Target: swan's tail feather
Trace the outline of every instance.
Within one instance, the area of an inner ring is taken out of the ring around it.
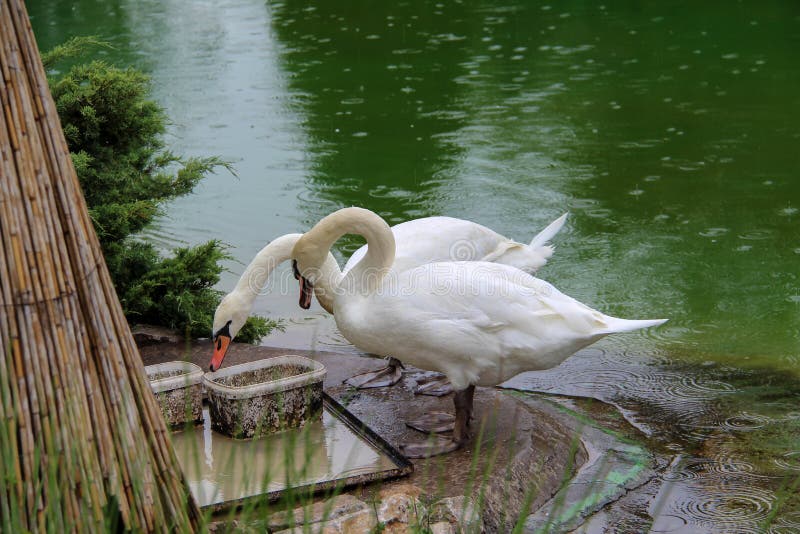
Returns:
[[[530,244],[530,248],[536,248],[544,246],[549,241],[559,232],[564,225],[568,216],[568,212],[561,216],[552,222],[544,229],[533,238]]]
[[[641,320],[629,320],[606,316],[607,327],[602,329],[600,333],[609,334],[616,333],[629,332],[650,327],[658,326],[666,322],[669,319]]]

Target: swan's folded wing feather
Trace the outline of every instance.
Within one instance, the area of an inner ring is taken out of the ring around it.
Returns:
[[[493,347],[501,353],[510,353],[523,348],[531,350],[546,350],[550,345],[592,336],[603,324],[603,315],[561,293],[551,285],[511,267],[491,263],[471,262],[456,262],[425,265],[404,274],[398,283],[399,294],[389,314],[404,315],[412,322],[434,324],[440,335],[446,335],[453,344],[468,346],[477,342]]]
[[[395,261],[393,269],[399,273],[427,263],[458,260],[473,261],[479,260],[488,254],[500,243],[508,240],[485,226],[469,221],[448,217],[428,217],[401,223],[392,227],[396,245]],[[345,265],[344,272],[348,271],[366,254],[367,246],[365,245],[354,252]]]
[[[448,262],[421,266],[406,273],[399,281],[398,288],[408,299],[407,303],[418,309],[451,317],[464,315],[471,318],[475,327],[480,328],[490,324],[492,330],[496,330],[498,325],[517,326],[523,330],[536,329],[536,323],[545,320],[548,328],[568,328],[580,335],[590,335],[599,329],[607,327],[605,315],[562,293],[549,283],[507,265],[481,262]]]

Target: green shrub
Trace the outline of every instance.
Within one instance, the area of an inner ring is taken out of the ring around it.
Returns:
[[[232,172],[229,164],[217,157],[182,158],[166,150],[163,139],[167,118],[162,108],[148,97],[149,77],[134,68],[121,69],[100,60],[71,66],[65,73],[50,78],[50,87],[74,164],[113,282],[129,322],[155,324],[176,329],[193,337],[210,336],[214,311],[222,295],[214,287],[222,270],[221,261],[228,258],[221,243],[213,240],[195,247],[175,249],[173,257],[162,257],[152,244],[137,240],[135,235],[154,221],[167,201],[189,193],[205,175],[221,166]],[[47,67],[83,51],[86,46],[103,44],[92,38],[76,38],[42,55]],[[279,323],[263,318],[251,318],[237,336],[238,341],[256,342]]]

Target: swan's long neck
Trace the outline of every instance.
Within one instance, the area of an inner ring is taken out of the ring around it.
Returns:
[[[295,233],[278,237],[261,249],[248,265],[238,281],[231,294],[236,296],[241,306],[249,312],[252,308],[256,298],[265,288],[272,272],[282,263],[290,259],[293,248],[302,235]],[[338,264],[331,254],[328,254],[320,269],[320,279],[317,284],[317,299],[326,310],[331,311],[334,292],[341,278],[341,272]]]
[[[275,239],[260,250],[248,265],[231,293],[239,296],[243,305],[250,309],[259,293],[265,288],[269,277],[276,267],[290,258],[292,249],[303,234],[288,234]]]
[[[320,265],[320,254],[327,252],[339,238],[346,234],[358,234],[366,239],[368,246],[367,253],[341,280],[340,284],[350,290],[355,289],[369,293],[376,289],[393,265],[395,256],[395,242],[393,233],[385,221],[373,212],[360,208],[352,207],[339,210],[325,217],[307,233],[295,249],[295,256],[299,261],[304,254],[308,263],[303,266],[314,267]]]

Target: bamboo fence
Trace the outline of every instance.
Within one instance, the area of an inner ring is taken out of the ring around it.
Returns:
[[[111,282],[79,186],[22,0],[0,0],[0,106],[0,382],[0,531],[103,531],[115,516],[126,531],[193,531],[199,526],[201,517],[184,481],[157,404],[149,388],[138,352]]]

